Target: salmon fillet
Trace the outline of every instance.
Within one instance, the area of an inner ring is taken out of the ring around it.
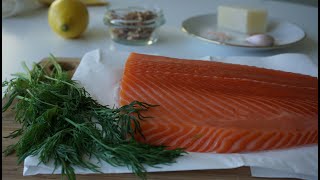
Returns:
[[[143,115],[154,117],[141,122],[142,132],[146,138],[136,135],[139,141],[155,145],[165,145],[169,148],[184,148],[190,152],[211,152],[224,153],[247,152],[285,148],[318,143],[318,79],[314,77],[298,74],[247,66],[197,60],[187,60],[133,53],[128,57],[125,67],[119,94],[119,104],[124,105],[136,100],[160,106],[151,109]]]

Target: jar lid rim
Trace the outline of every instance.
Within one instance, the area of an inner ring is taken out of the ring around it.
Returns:
[[[162,18],[163,18],[163,13],[161,9],[159,8],[155,9],[157,8],[150,9],[150,8],[134,7],[129,7],[125,8],[109,9],[108,9],[105,15],[105,18],[109,19],[110,21],[113,20],[117,20],[113,22],[130,23],[141,23],[141,22],[145,23],[149,23],[157,21],[157,19]],[[151,19],[145,20],[127,20],[122,18],[122,17],[130,12],[148,12],[146,11],[150,11],[155,14],[155,17]],[[120,15],[119,18],[111,17],[111,13],[115,13],[118,15]]]

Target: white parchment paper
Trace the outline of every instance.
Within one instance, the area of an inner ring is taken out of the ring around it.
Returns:
[[[286,177],[306,179],[318,179],[318,144],[309,146],[280,150],[267,151],[254,153],[214,154],[216,153],[190,153],[177,159],[177,163],[170,165],[159,165],[159,168],[146,167],[149,172],[164,171],[198,170],[205,169],[226,169],[235,168],[243,166],[250,166],[252,176],[259,177]],[[125,62],[129,54],[128,52],[119,52],[103,50],[98,49],[85,54],[72,79],[79,81],[80,84],[85,87],[92,97],[96,99],[102,104],[117,105],[117,94]],[[207,56],[199,59],[249,65],[298,73],[305,74],[318,77],[318,67],[310,60],[308,56],[301,54],[282,54],[266,57],[213,57]],[[54,167],[53,161],[47,164],[39,164],[38,156],[28,156],[24,162],[24,170],[23,175],[48,174],[52,173],[57,174],[61,173],[61,168],[57,168],[53,173]],[[127,173],[132,172],[125,167],[114,167],[104,162],[99,163],[96,159],[89,159],[92,162],[101,166],[100,170],[104,173]],[[92,171],[78,167],[74,167],[77,174],[85,174],[94,173]]]

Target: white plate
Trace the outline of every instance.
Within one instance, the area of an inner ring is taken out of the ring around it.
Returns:
[[[286,47],[294,44],[304,39],[306,35],[304,31],[298,26],[292,23],[269,17],[268,21],[267,32],[266,34],[271,35],[275,40],[274,46],[255,46],[249,43],[245,40],[249,35],[242,33],[238,33],[233,31],[229,31],[225,29],[219,29],[217,26],[217,14],[206,14],[192,17],[185,20],[182,24],[182,29],[183,31],[200,39],[217,44],[230,46],[250,48],[257,49],[272,49]]]

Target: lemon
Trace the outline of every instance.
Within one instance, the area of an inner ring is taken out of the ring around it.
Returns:
[[[54,32],[61,36],[65,38],[76,38],[80,36],[86,29],[88,25],[89,21],[89,17],[87,8],[85,4],[79,0],[56,0],[50,5],[48,13],[48,21],[49,25]]]

